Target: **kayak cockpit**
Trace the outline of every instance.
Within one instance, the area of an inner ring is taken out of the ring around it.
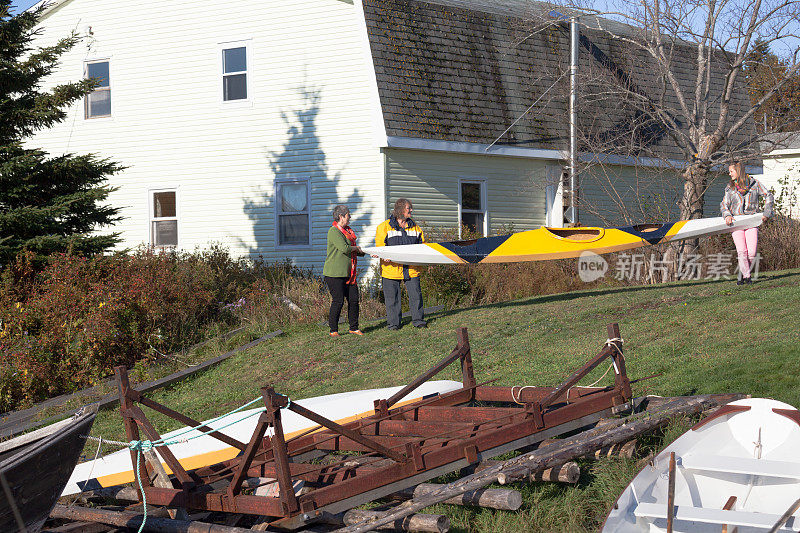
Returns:
[[[559,228],[544,227],[544,229],[558,239],[582,243],[591,242],[601,239],[604,236],[605,228],[589,227]]]

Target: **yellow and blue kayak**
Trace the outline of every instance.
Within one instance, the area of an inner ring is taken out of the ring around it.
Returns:
[[[474,240],[379,247],[364,247],[363,252],[392,262],[411,265],[497,263],[550,260],[579,257],[584,252],[603,254],[686,239],[702,237],[756,227],[762,223],[762,213],[750,215],[736,216],[732,225],[727,225],[722,217],[689,220],[660,224],[645,224],[613,228],[589,227],[560,228],[542,227],[534,230],[499,236],[480,238]]]

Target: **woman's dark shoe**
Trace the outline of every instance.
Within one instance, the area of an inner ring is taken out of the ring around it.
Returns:
[[[752,278],[748,277],[749,278],[744,278],[744,283],[747,284],[751,284],[753,283]]]
[[[745,279],[741,279],[737,280],[736,284],[740,286],[746,284]]]

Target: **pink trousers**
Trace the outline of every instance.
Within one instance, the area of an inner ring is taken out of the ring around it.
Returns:
[[[755,259],[758,240],[758,227],[747,229],[732,232],[732,236],[737,252],[738,262],[740,271],[743,278],[749,278],[754,258]]]

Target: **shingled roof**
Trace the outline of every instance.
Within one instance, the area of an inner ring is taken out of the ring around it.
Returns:
[[[566,25],[552,25],[532,33],[532,18],[542,15],[543,5],[527,0],[362,0],[387,136],[400,137],[564,150],[568,148],[568,107],[569,31]],[[623,102],[610,100],[605,90],[595,91],[598,96],[588,97],[591,87],[585,86],[579,115],[585,139],[595,146],[615,146],[614,152],[630,152],[630,143],[648,145],[649,154],[681,159],[683,153],[657,125],[650,124]],[[660,90],[662,82],[643,54],[599,31],[583,28],[582,32],[580,69],[583,74],[603,72],[608,76],[623,76],[637,91],[653,94]],[[687,55],[687,68],[677,73],[690,88],[692,83],[691,56]],[[743,90],[734,109],[734,116],[744,110],[749,103]],[[638,124],[635,133],[631,134],[631,124]]]

